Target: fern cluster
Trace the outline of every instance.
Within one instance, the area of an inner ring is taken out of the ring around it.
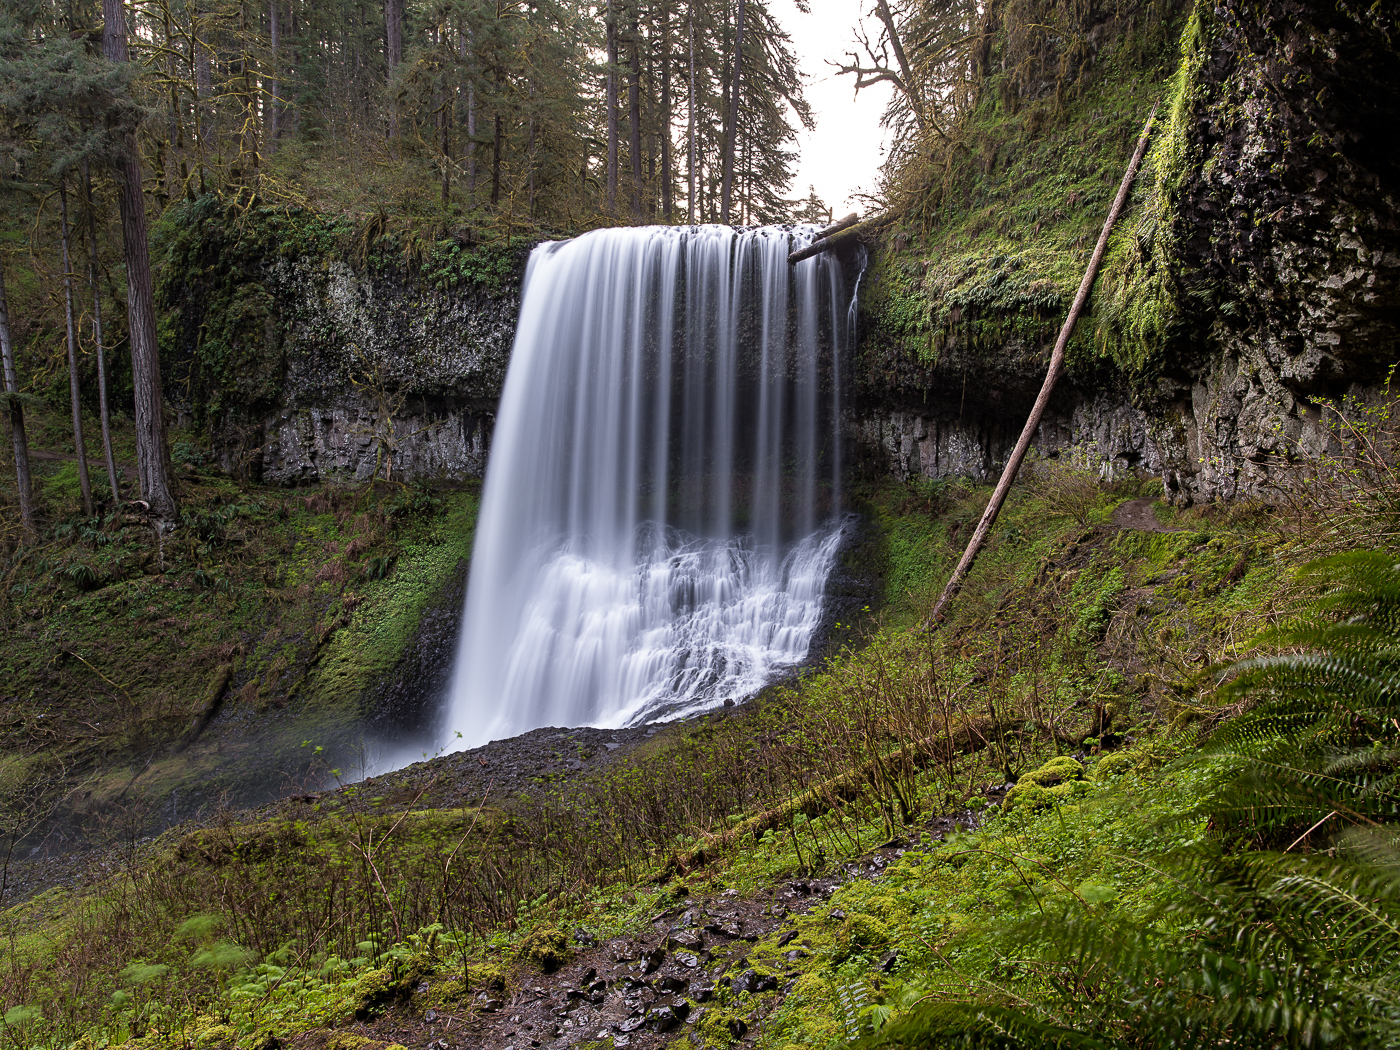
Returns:
[[[1235,712],[1189,760],[1217,771],[1201,813],[1213,831],[1205,846],[1160,861],[1161,874],[1179,887],[1172,904],[1151,916],[1122,916],[1078,904],[1041,915],[997,935],[999,949],[1041,978],[1036,985],[1049,991],[1031,1000],[1007,985],[961,1002],[931,1002],[886,1028],[870,1044],[903,1047],[1067,1048],[1250,1047],[1386,1047],[1400,1045],[1400,787],[1400,566],[1386,554],[1358,552],[1325,559],[1304,567],[1299,614],[1262,639],[1273,654],[1226,668],[1217,697]]]

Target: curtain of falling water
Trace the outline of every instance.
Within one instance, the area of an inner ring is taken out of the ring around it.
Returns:
[[[757,692],[775,669],[803,660],[821,616],[824,587],[840,536],[840,383],[853,295],[836,259],[823,255],[790,267],[785,258],[812,230],[655,227],[605,230],[536,248],[528,264],[517,335],[498,415],[479,517],[454,680],[444,719],[445,747],[469,747],[545,725],[613,727],[696,712]]]

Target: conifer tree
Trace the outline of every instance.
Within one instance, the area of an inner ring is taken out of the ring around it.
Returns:
[[[170,482],[170,463],[167,449],[153,291],[140,158],[133,131],[128,127],[112,128],[112,159],[118,187],[127,275],[128,328],[131,349],[137,447],[137,464],[142,496],[159,527],[173,527],[178,510]],[[103,0],[103,43],[106,60],[119,66],[129,61],[123,0]]]

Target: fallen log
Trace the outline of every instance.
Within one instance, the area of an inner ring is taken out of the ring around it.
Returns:
[[[818,231],[813,241],[831,236],[859,222],[858,213],[851,213],[845,217]]]
[[[930,614],[928,623],[935,626],[943,621],[947,607],[959,592],[996,519],[1027,452],[1064,365],[1067,344],[1097,275],[1111,231],[1124,205],[1146,149],[1157,107],[1154,106],[1146,122],[1075,298],[1055,344],[1042,387],[984,513],[962,557]]]
[[[673,857],[666,870],[682,873],[704,863],[719,851],[746,836],[759,840],[765,832],[787,825],[797,813],[812,819],[823,815],[839,802],[851,801],[879,784],[883,768],[907,759],[918,769],[962,753],[976,753],[1007,734],[1007,727],[990,719],[980,718],[959,724],[949,734],[941,734],[911,743],[880,759],[868,761],[845,773],[818,783],[790,800],[760,813],[717,835],[707,835],[700,846]]]
[[[883,215],[863,222],[846,225],[855,216],[849,216],[833,227],[835,232],[822,231],[818,238],[808,245],[791,253],[788,258],[789,264],[795,264],[806,259],[857,240],[862,236],[890,222],[890,216]]]

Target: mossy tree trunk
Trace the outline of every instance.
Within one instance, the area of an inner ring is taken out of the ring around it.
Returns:
[[[75,449],[84,516],[93,517],[94,510],[81,416],[80,387],[75,313],[66,189],[66,176],[61,176],[59,182],[61,247],[62,255],[67,354]]]
[[[3,362],[3,377],[8,411],[7,416],[14,448],[22,527],[31,539],[38,535],[34,507],[23,410],[19,395],[19,386],[15,367],[4,280],[3,260],[0,260],[0,358]]]

